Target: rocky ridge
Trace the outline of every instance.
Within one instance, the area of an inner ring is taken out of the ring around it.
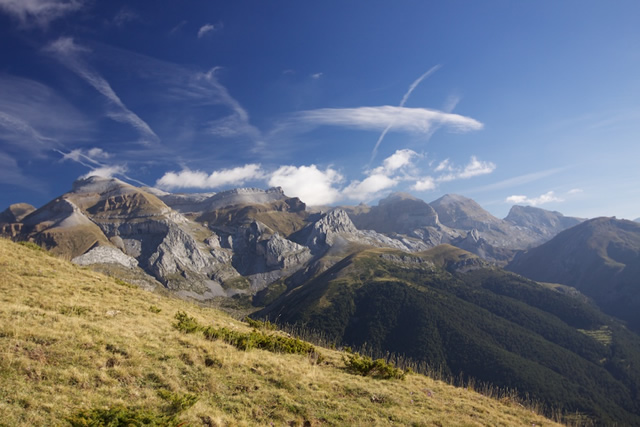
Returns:
[[[514,250],[536,239],[545,239],[572,221],[558,213],[515,207],[505,221],[493,217],[474,202],[461,196],[446,196],[431,204],[404,193],[394,193],[376,205],[338,208],[312,214],[298,198],[286,196],[281,188],[266,189],[244,188],[215,193],[173,194],[149,187],[139,188],[115,179],[91,177],[74,182],[71,190],[37,210],[27,205],[13,205],[0,215],[2,234],[17,240],[30,240],[71,258],[77,263],[115,265],[149,275],[169,289],[179,294],[201,299],[241,294],[252,295],[278,281],[297,275],[299,281],[331,266],[330,255],[345,253],[356,247],[390,248],[408,252],[420,252],[444,243],[452,244],[492,261],[504,262],[512,257]]]

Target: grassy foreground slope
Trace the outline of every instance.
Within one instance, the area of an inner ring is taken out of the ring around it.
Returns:
[[[143,415],[150,420],[174,420],[183,425],[388,425],[553,425],[550,421],[506,399],[499,401],[419,375],[409,375],[403,380],[382,380],[352,375],[345,371],[341,353],[320,347],[321,363],[309,356],[272,353],[262,350],[241,351],[222,341],[206,339],[201,332],[187,334],[174,328],[176,312],[185,311],[200,324],[249,332],[249,326],[218,311],[144,291],[117,280],[55,258],[45,252],[0,239],[0,425],[68,425],[71,418],[82,419],[77,414],[114,414],[117,407],[121,413]]]

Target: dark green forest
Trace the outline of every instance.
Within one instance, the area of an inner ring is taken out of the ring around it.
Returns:
[[[450,376],[462,376],[503,388],[517,389],[521,396],[536,399],[549,411],[579,412],[598,423],[640,424],[640,408],[638,392],[640,381],[640,338],[581,298],[570,296],[517,275],[473,260],[460,261],[460,250],[449,254],[431,251],[416,255],[387,256],[391,252],[375,250],[349,256],[302,286],[291,289],[256,316],[321,332],[337,343],[380,353],[391,352],[425,364]]]

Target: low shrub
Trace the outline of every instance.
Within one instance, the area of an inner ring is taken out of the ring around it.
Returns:
[[[382,359],[378,359],[374,360],[370,357],[366,356],[362,356],[357,353],[347,353],[346,357],[343,356],[343,360],[347,371],[354,374],[359,375],[382,379],[404,379],[407,373]]]
[[[196,319],[187,315],[187,313],[183,312],[178,312],[175,316],[176,322],[172,325],[180,331],[186,333],[194,333],[201,329],[201,327],[198,323]]]
[[[179,423],[174,415],[161,414],[150,410],[138,408],[130,408],[121,406],[105,409],[99,409],[83,410],[66,419],[72,427],[125,426],[137,426],[162,427],[166,426],[173,427],[177,427]]]

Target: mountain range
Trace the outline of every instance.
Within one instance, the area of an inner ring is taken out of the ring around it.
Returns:
[[[390,351],[451,375],[465,375],[503,387],[515,388],[552,408],[581,413],[595,422],[640,424],[640,408],[637,404],[640,385],[640,338],[599,309],[626,322],[637,331],[638,285],[640,236],[638,223],[607,218],[584,220],[533,207],[514,206],[504,219],[496,218],[472,200],[459,195],[447,195],[429,203],[404,193],[392,194],[375,205],[342,206],[321,211],[309,210],[301,199],[287,196],[281,189],[237,189],[219,193],[177,194],[146,187],[139,188],[115,179],[92,177],[74,182],[71,190],[39,208],[15,203],[0,214],[0,232],[10,239],[32,241],[71,261],[122,278],[145,289],[168,290],[177,295],[227,307],[270,319],[314,330],[342,345],[351,345],[382,354]]]
[[[204,300],[235,295],[253,295],[273,283],[315,263],[327,253],[351,244],[393,248],[411,252],[421,251],[445,242],[454,245],[504,266],[518,250],[529,248],[547,240],[562,230],[578,223],[580,219],[563,217],[560,213],[514,206],[505,220],[495,218],[472,200],[456,195],[447,195],[430,204],[405,194],[393,194],[372,208],[364,205],[334,209],[328,212],[309,212],[302,200],[286,196],[281,189],[238,189],[218,193],[174,194],[151,188],[139,188],[115,179],[92,177],[74,183],[71,191],[60,196],[38,209],[22,203],[13,205],[0,214],[0,226],[3,235],[16,240],[31,240],[82,265],[107,264],[113,269],[134,271],[138,284],[149,287],[163,286],[182,295]]]

